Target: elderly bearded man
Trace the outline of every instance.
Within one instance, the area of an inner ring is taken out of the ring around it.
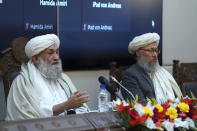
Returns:
[[[158,34],[156,33],[147,33],[142,35],[141,35],[134,38],[130,43],[128,47],[129,52],[136,55],[137,63],[133,65],[124,72],[123,71],[122,80],[122,84],[130,91],[134,94],[134,96],[138,95],[139,101],[143,103],[146,103],[146,98],[156,98],[157,102],[159,103],[163,103],[170,99],[172,100],[175,99],[175,96],[179,97],[183,96],[176,82],[169,72],[167,72],[164,68],[159,65],[158,60],[158,46],[160,38]],[[122,93],[125,99],[129,99],[129,101],[132,97],[123,89],[122,88]]]
[[[70,109],[75,109],[76,113],[88,112],[88,108],[85,104],[88,100],[88,96],[86,92],[78,92],[69,77],[62,72],[62,68],[61,61],[59,57],[59,47],[60,43],[59,39],[56,35],[52,34],[46,34],[48,35],[43,35],[35,37],[30,40],[25,47],[25,52],[29,59],[28,64],[22,64],[20,73],[13,82],[8,96],[7,105],[7,109],[8,113],[6,119],[7,120],[13,120],[34,118],[47,117],[58,115],[64,115]]]

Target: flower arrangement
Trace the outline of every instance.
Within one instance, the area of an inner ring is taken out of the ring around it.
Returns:
[[[163,104],[158,104],[155,99],[147,99],[147,103],[145,106],[144,104],[139,102],[137,97],[136,96],[136,101],[131,100],[126,103],[122,102],[121,103],[116,105],[116,107],[120,116],[124,121],[124,126],[127,128],[134,128],[138,127],[138,129],[141,128],[148,130],[153,129],[157,130],[161,130],[174,131],[174,129],[179,130],[197,130],[196,125],[197,127],[197,100],[194,96],[192,93],[192,98],[187,97],[179,99],[178,98],[174,101],[170,100]]]

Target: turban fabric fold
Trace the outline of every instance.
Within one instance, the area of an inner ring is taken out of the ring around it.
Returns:
[[[136,36],[129,44],[128,49],[129,53],[134,54],[138,49],[154,42],[156,42],[158,46],[160,38],[160,36],[156,33],[145,33],[147,34],[143,34],[139,36]]]
[[[25,47],[25,52],[28,58],[32,58],[31,57],[36,55],[38,54],[50,46],[54,44],[58,44],[57,45],[59,49],[60,42],[59,37],[54,34],[48,34],[39,36],[33,38],[28,41]]]

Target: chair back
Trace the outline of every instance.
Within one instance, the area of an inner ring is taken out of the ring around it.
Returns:
[[[4,91],[3,84],[2,80],[3,81],[1,77],[0,78],[0,122],[4,120],[6,116],[6,103]]]
[[[180,63],[179,60],[173,60],[173,75],[176,81],[181,89],[181,90],[183,94],[183,96],[187,96],[186,95],[190,96],[191,95],[190,91],[191,92],[197,97],[197,63]]]
[[[118,66],[116,62],[111,62],[110,65],[109,76],[114,76],[120,83],[121,80],[123,71],[124,71],[130,66]],[[120,86],[119,88],[119,85],[110,78],[109,77],[110,82],[114,85],[113,86],[119,90]],[[112,95],[111,96],[111,100],[115,100],[116,97]]]
[[[0,63],[0,76],[2,79],[4,88],[5,96],[6,101],[7,99],[7,98],[11,84],[11,83],[14,78],[20,71],[21,64],[24,62],[27,62],[28,60],[27,56],[25,54],[25,46],[28,40],[29,39],[22,37],[18,37],[20,38],[16,38],[12,43],[10,48],[8,48],[1,52],[2,58],[1,56]]]

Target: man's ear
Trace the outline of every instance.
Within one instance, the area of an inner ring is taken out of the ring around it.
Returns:
[[[35,66],[37,67],[39,64],[39,59],[38,55],[34,55],[36,56],[32,56],[32,60]]]
[[[136,52],[136,56],[139,57],[140,55],[140,50],[137,50]]]

